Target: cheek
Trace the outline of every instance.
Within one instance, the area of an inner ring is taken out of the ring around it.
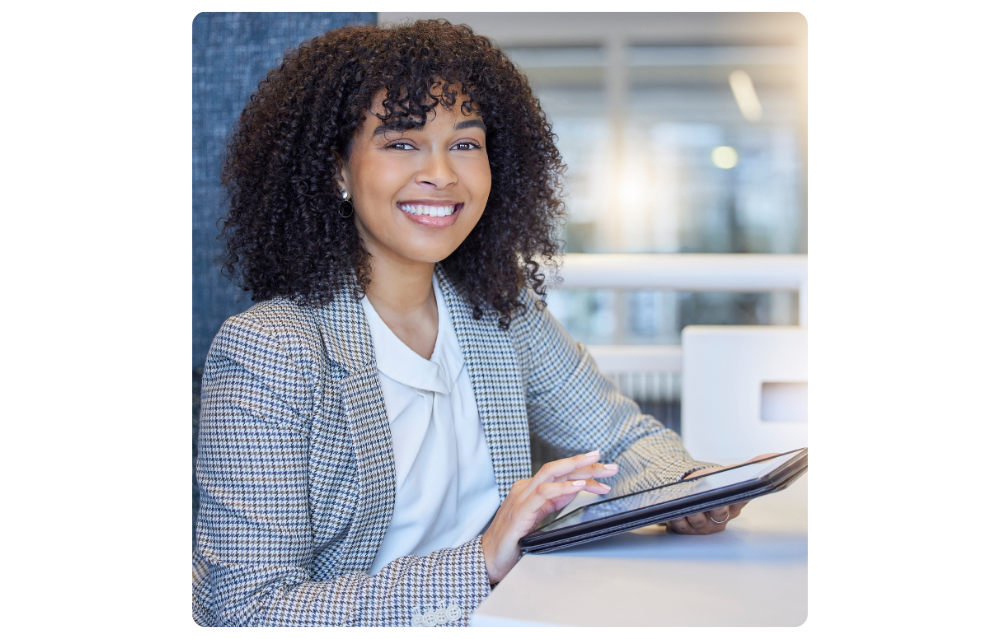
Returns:
[[[399,182],[404,171],[390,163],[383,162],[378,164],[373,163],[364,165],[355,175],[354,193],[356,209],[367,218],[372,218],[374,224],[376,218],[384,217],[391,205]]]
[[[488,160],[484,160],[482,163],[472,168],[469,177],[469,183],[477,199],[481,200],[483,207],[488,198],[491,190],[492,182],[492,176]]]

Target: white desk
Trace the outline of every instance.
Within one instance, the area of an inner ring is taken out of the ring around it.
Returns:
[[[472,615],[471,626],[798,626],[805,622],[807,609],[807,474],[785,491],[752,501],[723,533],[705,536],[689,536],[663,532],[663,527],[648,528],[556,552],[525,556]],[[595,595],[604,603],[594,603]]]

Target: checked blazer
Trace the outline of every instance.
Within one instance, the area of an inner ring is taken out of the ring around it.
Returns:
[[[193,617],[199,624],[233,626],[360,626],[421,625],[426,614],[444,606],[462,610],[448,625],[467,625],[472,613],[490,591],[480,536],[454,548],[394,560],[373,576],[366,573],[388,528],[396,497],[391,435],[364,310],[345,285],[332,303],[316,308],[279,298],[265,301],[226,321],[213,341],[205,366],[196,474],[201,492],[193,565]],[[438,276],[468,369],[502,501],[515,481],[530,476],[529,430],[567,456],[600,448],[603,459],[620,464],[619,474],[602,481],[615,483],[616,492],[639,490],[674,481],[687,471],[712,466],[691,460],[677,435],[639,409],[602,376],[585,349],[570,338],[529,289],[521,292],[527,310],[513,319],[508,330],[500,330],[492,313],[474,321],[471,307],[439,265]]]

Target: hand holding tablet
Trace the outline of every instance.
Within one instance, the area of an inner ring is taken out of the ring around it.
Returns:
[[[722,506],[713,510],[702,513],[698,513],[664,523],[673,531],[682,534],[709,534],[724,531],[727,523],[738,516],[748,502],[744,501],[726,506]],[[695,471],[687,475],[684,479],[692,479],[718,471],[729,469],[742,464],[735,464],[721,468],[711,468]],[[780,455],[780,453],[769,453],[756,456],[746,463],[752,463]]]
[[[807,448],[778,455],[764,455],[739,465],[696,472],[678,482],[610,499],[602,499],[576,509],[533,531],[520,539],[520,547],[526,552],[546,552],[599,539],[651,524],[668,521],[673,529],[683,533],[708,533],[721,531],[733,515],[730,506],[738,513],[750,499],[784,489],[807,471]],[[709,513],[715,522],[704,514]]]

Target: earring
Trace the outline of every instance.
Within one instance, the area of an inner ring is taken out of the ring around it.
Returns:
[[[354,213],[354,208],[352,202],[349,200],[342,200],[339,206],[339,213],[341,218],[351,218]]]

